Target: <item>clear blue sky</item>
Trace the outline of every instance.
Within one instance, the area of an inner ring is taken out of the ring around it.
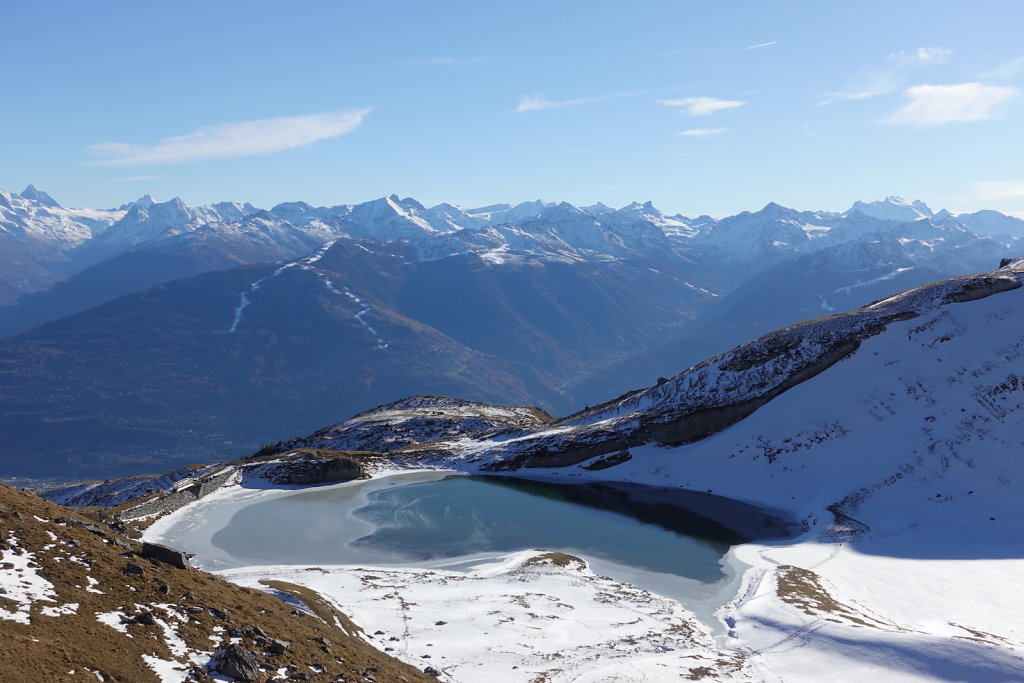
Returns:
[[[162,201],[176,195],[193,205],[231,199],[266,207],[289,199],[321,204],[354,203],[393,193],[431,203],[448,201],[468,206],[535,199],[617,205],[649,199],[670,213],[726,215],[774,201],[797,208],[843,210],[855,200],[898,194],[957,211],[991,208],[1024,215],[1024,1],[919,1],[579,2],[301,2],[80,2],[8,2],[2,11],[0,138],[0,188],[17,191],[32,182],[68,206],[112,207],[147,193]]]

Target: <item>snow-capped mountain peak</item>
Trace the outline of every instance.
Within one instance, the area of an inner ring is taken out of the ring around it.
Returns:
[[[983,210],[972,213],[961,213],[956,216],[956,220],[968,229],[978,235],[996,236],[1001,235],[1020,238],[1024,238],[1024,220],[1014,216],[1009,216],[999,212],[990,210]]]
[[[865,215],[883,220],[912,221],[931,217],[935,214],[925,203],[919,200],[909,201],[897,195],[890,195],[883,200],[870,202],[856,201],[846,213],[848,214],[859,211]]]
[[[613,212],[616,210],[600,202],[598,202],[589,206],[581,207],[584,211],[593,215],[598,216]]]
[[[118,209],[122,211],[128,211],[134,206],[149,207],[156,203],[153,199],[150,194],[145,194],[137,200],[123,204]]]
[[[39,190],[30,183],[19,195],[26,199],[35,201],[45,206],[53,208],[62,208],[60,204],[45,192]]]

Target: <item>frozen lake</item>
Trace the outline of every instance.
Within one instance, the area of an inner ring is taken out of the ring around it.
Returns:
[[[562,551],[586,558],[598,572],[674,597],[701,598],[718,592],[733,574],[722,558],[731,546],[750,540],[785,537],[789,530],[784,522],[751,505],[702,493],[624,484],[558,484],[507,477],[474,477],[435,472],[419,472],[295,491],[245,491],[213,496],[156,523],[146,537],[195,553],[198,565],[210,570],[260,565],[355,565],[438,567],[457,569],[496,555],[531,548]]]

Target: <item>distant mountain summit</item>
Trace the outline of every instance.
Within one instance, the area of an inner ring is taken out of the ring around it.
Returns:
[[[23,199],[34,201],[44,206],[55,208],[61,208],[59,203],[46,193],[37,189],[30,183],[20,194]]]
[[[123,204],[119,208],[120,211],[127,211],[136,206],[149,207],[156,203],[149,194],[145,194],[137,200]]]
[[[846,213],[860,212],[867,216],[884,220],[903,221],[911,221],[934,216],[932,211],[926,204],[919,200],[909,201],[899,196],[888,196],[883,200],[870,202],[856,201]]]

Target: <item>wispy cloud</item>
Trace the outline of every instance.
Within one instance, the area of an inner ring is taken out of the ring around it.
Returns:
[[[683,113],[692,116],[705,116],[720,111],[739,107],[745,105],[745,101],[731,100],[724,100],[711,97],[692,97],[679,99],[657,100],[660,105],[681,109]]]
[[[905,91],[910,101],[887,118],[884,122],[895,125],[932,126],[956,122],[976,121],[997,118],[997,107],[1020,96],[1020,90],[1011,87],[987,85],[974,82],[950,85],[922,85],[911,87]]]
[[[914,50],[891,53],[883,66],[869,69],[856,76],[847,87],[842,90],[826,94],[820,99],[819,105],[826,105],[839,100],[858,100],[871,98],[894,92],[904,87],[909,74],[920,67],[944,64],[953,54],[952,50],[940,47],[921,47]]]
[[[742,48],[740,51],[746,51],[761,48],[773,46],[777,44],[777,40],[758,44]]]
[[[887,61],[891,63],[897,68],[909,68],[928,65],[933,65],[946,63],[953,54],[952,50],[940,47],[921,47],[911,51],[900,51],[889,55]]]
[[[88,154],[107,158],[92,162],[96,165],[111,166],[170,163],[209,159],[219,159],[268,154],[310,144],[350,133],[357,129],[371,110],[363,109],[235,122],[202,127],[186,134],[162,139],[152,145],[136,145],[118,142],[105,142],[92,145],[84,149]]]
[[[616,92],[596,96],[566,100],[552,101],[540,94],[524,95],[520,97],[519,103],[514,111],[518,113],[543,110],[554,109],[598,103],[609,100],[627,97],[633,97],[648,94],[644,92]]]
[[[1024,198],[1024,181],[980,181],[971,183],[977,198],[987,200],[1000,200]]]
[[[712,129],[690,129],[676,133],[675,135],[688,137],[703,138],[718,135],[728,131],[728,128],[714,128]]]
[[[524,95],[520,97],[520,101],[515,110],[517,113],[561,108],[585,104],[594,100],[586,98],[571,100],[553,101],[549,100],[543,96],[535,94],[536,95]]]

